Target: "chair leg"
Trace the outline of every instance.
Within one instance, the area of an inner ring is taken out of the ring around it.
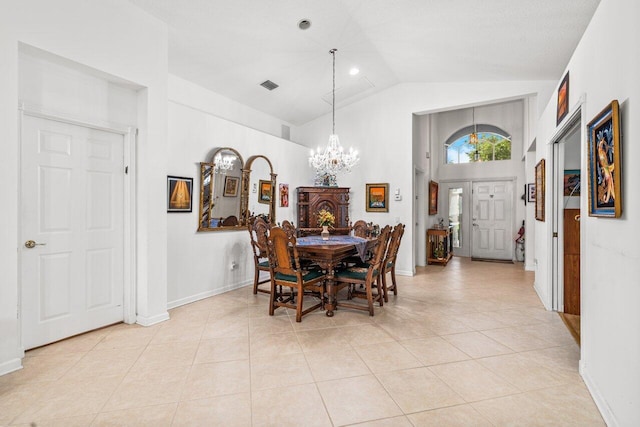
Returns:
[[[382,279],[382,286],[384,302],[388,302],[388,291],[386,279],[386,272],[383,271],[381,275]]]
[[[256,265],[254,276],[253,290],[253,294],[256,295],[258,292],[259,271],[259,270]]]
[[[300,286],[298,289],[298,300],[296,306],[296,322],[301,322],[303,303],[303,299],[304,291]]]
[[[369,313],[370,316],[374,316],[373,297],[372,284],[367,284],[366,287],[367,299],[368,303]]]
[[[391,270],[391,274],[393,287],[393,291],[394,295],[397,295],[397,288],[395,272],[395,262]]]
[[[275,303],[276,295],[276,288],[275,283],[272,279],[271,284],[271,291],[269,297],[269,315],[272,316],[274,315],[275,306],[276,302]]]

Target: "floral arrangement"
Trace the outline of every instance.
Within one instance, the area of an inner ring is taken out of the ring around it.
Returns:
[[[329,211],[325,209],[321,209],[318,213],[317,215],[318,225],[321,226],[330,226],[330,227],[334,226],[335,222],[335,216]]]

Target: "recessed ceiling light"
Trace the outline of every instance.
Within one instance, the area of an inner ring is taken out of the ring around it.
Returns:
[[[299,21],[298,24],[299,29],[303,30],[307,30],[311,25],[311,21],[308,19],[303,19]]]
[[[352,77],[353,76],[357,75],[360,71],[358,68],[354,67],[350,69],[349,73]]]

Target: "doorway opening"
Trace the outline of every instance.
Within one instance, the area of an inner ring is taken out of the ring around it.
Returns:
[[[572,116],[565,126],[558,134],[553,143],[552,168],[552,230],[553,234],[552,255],[552,283],[553,309],[559,312],[569,330],[579,344],[580,340],[580,310],[581,290],[580,281],[581,259],[580,242],[581,232],[580,228],[582,189],[581,183],[584,179],[581,174],[581,155],[582,139],[581,110],[579,109]]]

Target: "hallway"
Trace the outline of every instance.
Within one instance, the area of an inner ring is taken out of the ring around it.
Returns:
[[[274,318],[267,315],[267,295],[252,295],[250,286],[171,310],[171,320],[151,327],[120,324],[27,352],[23,370],[0,377],[0,425],[111,426],[115,425],[336,426],[357,424],[371,426],[456,426],[549,425],[599,426],[604,424],[578,372],[579,348],[557,314],[545,311],[532,288],[533,273],[522,271],[522,265],[473,262],[465,258],[453,258],[446,267],[434,265],[420,268],[416,277],[398,277],[399,295],[371,316],[341,308],[332,319],[318,311],[306,316],[296,325],[293,311],[277,310]]]

